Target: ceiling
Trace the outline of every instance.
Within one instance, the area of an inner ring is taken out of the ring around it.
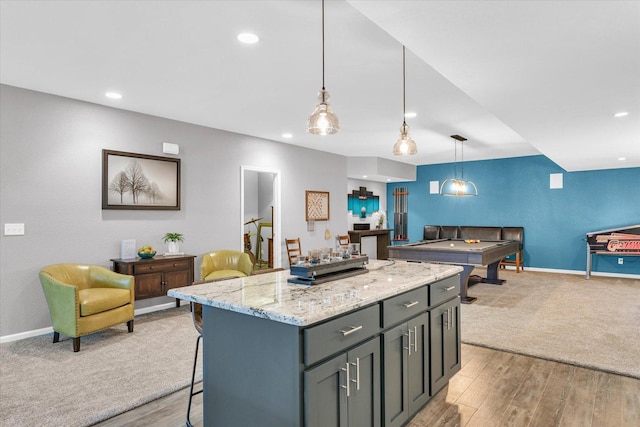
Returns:
[[[6,84],[344,155],[380,157],[417,165],[452,162],[454,157],[453,133],[465,136],[464,160],[480,160],[544,154],[567,171],[640,167],[640,1],[437,1],[327,0],[325,7],[325,80],[332,108],[341,120],[341,133],[327,137],[306,134],[306,119],[317,103],[316,95],[322,84],[321,1],[12,1],[2,0],[0,14],[0,81]],[[418,113],[407,121],[418,147],[418,155],[398,158],[390,154],[402,123],[402,43],[406,46],[406,110]],[[260,41],[252,46],[239,43],[235,35],[248,31],[258,34]],[[119,91],[124,98],[114,101],[103,96],[106,91]],[[613,117],[619,111],[628,111],[628,117]]]

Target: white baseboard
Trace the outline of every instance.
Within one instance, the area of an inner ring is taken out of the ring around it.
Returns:
[[[38,329],[0,337],[0,344],[7,342],[11,342],[32,337],[49,334],[53,332],[53,327],[48,327],[46,328]],[[136,316],[149,313],[163,310],[175,307],[175,302],[168,303],[162,304],[157,305],[134,310],[134,315]]]
[[[527,271],[541,272],[552,273],[565,274],[582,275],[586,277],[586,271],[574,270],[553,269],[530,267],[525,267]],[[636,279],[636,280],[640,279],[640,275],[633,274],[629,274],[606,272],[596,272],[592,271],[590,276],[593,276],[623,278]],[[516,271],[514,266],[506,266],[507,269]]]
[[[134,315],[136,316],[149,313],[163,310],[176,307],[175,306],[175,302],[168,302],[170,303],[161,304],[134,310]]]
[[[28,338],[36,336],[48,334],[53,332],[52,327],[49,327],[40,329],[28,331],[15,334],[3,336],[0,337],[0,344],[7,342],[17,341],[19,340]]]

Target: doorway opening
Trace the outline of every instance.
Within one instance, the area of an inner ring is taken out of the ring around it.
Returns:
[[[241,226],[240,241],[242,250],[249,254],[256,270],[274,268],[279,268],[281,264],[281,195],[280,170],[249,166],[241,166]]]

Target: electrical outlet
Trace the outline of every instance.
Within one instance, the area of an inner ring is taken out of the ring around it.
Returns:
[[[618,265],[623,265],[624,259],[622,258],[618,258]]]
[[[24,235],[25,233],[25,227],[24,223],[7,223],[5,224],[4,225],[4,234],[5,236],[16,235]]]

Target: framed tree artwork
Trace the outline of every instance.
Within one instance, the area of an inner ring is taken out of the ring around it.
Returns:
[[[155,210],[180,210],[180,159],[108,150],[102,150],[103,155],[102,172],[102,209]]]
[[[329,220],[329,192],[305,190],[306,210],[306,221],[316,220],[319,221],[324,221]]]

